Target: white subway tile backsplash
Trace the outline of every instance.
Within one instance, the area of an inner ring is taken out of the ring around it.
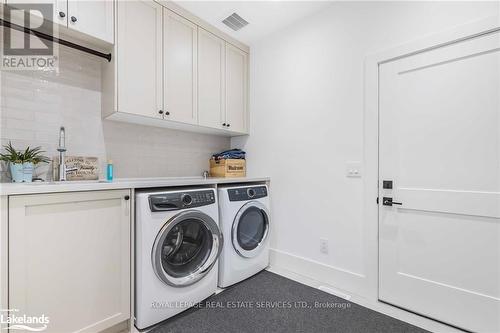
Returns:
[[[32,131],[36,131],[37,127],[37,124],[34,119],[30,120],[23,120],[12,118],[10,119],[5,119],[2,123],[2,128],[10,129],[14,130],[16,129]]]
[[[8,95],[2,90],[2,107],[6,107],[19,110],[19,112],[36,110],[41,105],[37,105],[35,99],[27,96],[14,96]],[[2,74],[2,78],[8,75],[10,74]],[[8,83],[2,84],[2,88],[4,85],[8,85]]]
[[[215,152],[229,148],[230,143],[228,138],[102,120],[101,115],[101,67],[103,63],[100,59],[61,47],[60,52],[59,72],[27,71],[2,73],[0,84],[0,142],[3,146],[10,141],[19,149],[29,146],[42,146],[48,157],[57,156],[59,126],[65,126],[68,155],[96,156],[100,159],[101,177],[105,177],[105,166],[108,159],[113,159],[116,177],[156,177],[201,175],[202,171],[208,169],[208,159]],[[52,179],[51,164],[37,168],[36,174],[48,179]],[[9,181],[5,164],[1,164],[0,180]]]
[[[18,119],[31,120],[35,119],[35,112],[26,110],[26,111],[8,107],[2,107],[1,111],[2,115],[2,116],[1,120],[12,119]]]
[[[20,129],[4,128],[2,127],[1,130],[0,136],[2,139],[6,139],[11,140],[14,142],[20,140],[26,141],[30,141],[30,142],[34,141],[35,136],[35,132],[31,130]],[[3,122],[2,121],[2,126],[3,126]]]
[[[107,155],[114,161],[129,161],[126,165],[114,163],[117,170],[125,168],[126,174],[133,174],[139,177],[184,176],[202,175],[203,170],[208,170],[208,160],[213,152],[228,149],[229,143],[228,138],[163,129],[109,121],[103,121]]]
[[[33,91],[27,92],[26,90],[29,86],[28,87],[24,86],[16,86],[10,82],[8,84],[4,84],[2,87],[3,94],[6,96],[9,96],[9,98],[19,98],[30,101],[34,99],[34,95]]]
[[[43,112],[39,111],[33,113],[35,122],[38,124],[56,125],[60,125],[63,121],[64,116],[59,113],[53,112],[55,113]]]

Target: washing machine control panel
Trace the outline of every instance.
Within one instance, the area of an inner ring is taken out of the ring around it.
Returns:
[[[230,202],[231,201],[246,201],[254,199],[262,198],[267,196],[267,186],[254,186],[252,187],[246,187],[231,189],[227,189]]]
[[[149,203],[151,211],[168,211],[199,207],[216,203],[215,194],[213,190],[201,190],[199,191],[164,193],[153,194],[149,196]]]

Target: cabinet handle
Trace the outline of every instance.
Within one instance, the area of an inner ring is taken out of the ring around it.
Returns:
[[[228,122],[227,127],[230,127],[230,124]]]
[[[60,10],[59,15],[62,19],[63,18],[67,15],[63,12],[61,11]]]
[[[169,113],[171,112],[167,111],[165,113],[167,116],[171,114]]]
[[[125,195],[124,198],[127,202],[130,198],[130,196],[129,195]]]
[[[163,110],[159,110],[158,112],[161,116],[164,112]]]
[[[224,123],[221,125],[225,127],[226,125],[226,123]]]
[[[71,16],[71,20],[74,24],[77,20],[78,19],[74,16]]]

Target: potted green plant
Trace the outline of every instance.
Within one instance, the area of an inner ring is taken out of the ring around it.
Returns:
[[[34,168],[39,163],[49,163],[49,158],[43,155],[44,151],[41,150],[41,147],[30,148],[29,146],[23,151],[17,151],[12,145],[10,141],[9,144],[4,146],[6,153],[0,153],[0,160],[8,162],[11,174],[12,182],[31,182],[32,180]]]

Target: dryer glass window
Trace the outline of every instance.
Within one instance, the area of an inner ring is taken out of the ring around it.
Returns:
[[[198,270],[208,259],[212,250],[213,242],[213,236],[211,232],[202,221],[195,219],[187,219],[179,222],[171,229],[165,238],[161,246],[161,263],[164,270],[168,275],[176,278],[185,277]]]
[[[250,251],[258,247],[260,243],[263,239],[265,235],[268,224],[267,217],[266,213],[262,210],[256,207],[249,207],[241,216],[238,224],[237,233],[237,240],[240,247],[246,251]]]

